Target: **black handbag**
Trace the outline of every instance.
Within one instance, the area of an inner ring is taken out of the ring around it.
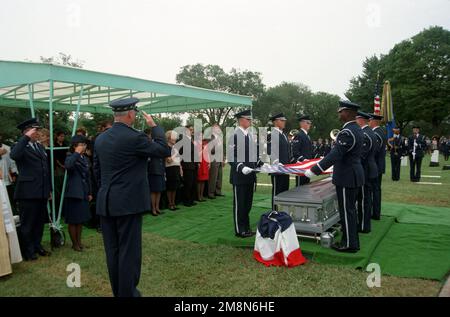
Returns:
[[[61,247],[65,245],[65,239],[66,241],[65,233],[64,231],[53,226],[50,226],[50,242],[52,250],[55,248],[57,248]]]

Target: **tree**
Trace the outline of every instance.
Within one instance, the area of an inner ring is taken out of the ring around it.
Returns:
[[[176,82],[198,87],[216,90],[231,93],[251,96],[256,99],[260,97],[264,91],[264,85],[262,82],[261,74],[257,72],[253,72],[248,70],[240,71],[234,68],[227,74],[219,65],[210,65],[196,64],[194,65],[188,65],[181,67],[180,71],[176,76]],[[217,109],[204,109],[192,112],[193,116],[206,120],[209,126],[216,122],[223,127],[231,125],[234,120],[232,114],[242,109],[236,108],[229,107]]]
[[[285,82],[277,86],[269,88],[264,95],[255,102],[254,111],[255,117],[262,126],[267,126],[270,116],[282,112],[287,118],[286,130],[297,129],[299,126],[297,118],[300,113],[310,115],[313,122],[313,127],[310,133],[312,138],[327,138],[331,129],[339,127],[340,125],[336,112],[339,99],[338,96],[322,92],[314,93],[305,85],[298,83],[289,83]]]
[[[395,45],[388,54],[370,58],[363,63],[363,74],[351,80],[348,95],[353,101],[361,103],[365,107],[369,106],[369,110],[373,110],[373,102],[374,94],[369,92],[375,88],[376,72],[380,72],[380,83],[387,79],[391,83],[395,117],[398,126],[403,129],[412,121],[430,123],[430,129],[426,132],[440,135],[449,131],[448,123],[450,111],[450,58],[450,31],[446,30],[441,27],[436,26],[424,30],[411,38]]]

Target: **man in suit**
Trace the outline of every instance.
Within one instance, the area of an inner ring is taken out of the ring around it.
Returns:
[[[299,115],[298,119],[300,127],[299,132],[294,138],[292,142],[292,163],[301,162],[307,159],[313,159],[313,145],[311,140],[308,134],[312,124],[311,118],[307,115]],[[304,176],[296,177],[296,186],[300,186],[309,183],[309,179]]]
[[[38,129],[41,128],[35,117],[18,125],[17,128],[22,131],[22,136],[14,147],[12,148],[10,156],[16,162],[17,168],[19,173],[14,197],[18,202],[19,211],[21,223],[20,230],[22,242],[23,256],[26,261],[37,260],[37,253],[41,256],[47,256],[51,254],[43,248],[41,244],[45,224],[48,219],[47,206],[48,199],[51,199],[51,176],[49,168],[49,159],[45,152],[45,148],[38,142]]]
[[[290,146],[287,135],[282,131],[285,127],[287,119],[283,113],[279,113],[271,117],[270,119],[273,123],[274,127],[271,132],[268,138],[267,153],[271,156],[271,160],[272,164],[289,164],[291,161],[291,153]],[[271,174],[272,190],[272,209],[275,210],[274,201],[274,196],[282,192],[289,190],[289,174]]]
[[[410,164],[410,178],[411,182],[419,182],[421,177],[421,168],[422,160],[427,149],[427,144],[425,138],[425,136],[420,134],[420,126],[413,126],[413,133],[408,139],[408,149]]]
[[[245,110],[234,115],[238,121],[238,126],[229,140],[227,153],[230,166],[230,182],[233,186],[233,212],[235,235],[242,238],[247,238],[256,234],[251,230],[249,220],[249,214],[252,207],[253,195],[256,183],[256,173],[252,170],[264,164],[258,158],[258,149],[256,141],[249,130],[251,125],[252,117],[251,110]]]
[[[110,104],[114,113],[114,123],[112,127],[97,137],[94,150],[94,172],[98,181],[97,213],[100,217],[109,276],[114,296],[127,297],[140,296],[137,286],[139,282],[141,267],[142,214],[150,209],[149,184],[147,174],[147,164],[149,156],[162,158],[170,155],[170,150],[167,145],[163,129],[156,124],[151,116],[143,112],[144,117],[148,125],[153,128],[153,143],[143,132],[133,129],[131,126],[135,121],[138,110],[136,106],[140,99],[135,98],[127,98],[115,101]]]
[[[180,136],[181,140],[179,141],[182,145],[179,152],[182,158],[181,164],[183,171],[183,190],[184,196],[183,198],[184,206],[189,207],[196,205],[194,198],[196,197],[197,177],[198,164],[199,160],[199,156],[197,151],[195,147],[194,141],[192,137],[194,134],[194,129],[192,125],[186,125],[184,134]]]
[[[403,144],[402,139],[400,135],[400,129],[398,128],[394,128],[393,131],[394,132],[393,137],[388,140],[388,145],[390,149],[391,168],[392,174],[392,180],[395,181],[400,181],[401,160],[403,149]]]
[[[356,114],[360,106],[349,101],[340,101],[338,111],[340,120],[344,123],[343,127],[337,136],[335,145],[327,156],[305,173],[306,177],[311,178],[322,173],[333,165],[333,182],[336,186],[337,196],[343,236],[340,244],[335,244],[331,247],[339,252],[356,253],[359,249],[359,241],[357,225],[356,202],[358,191],[364,184],[364,171],[361,162],[361,154],[363,142],[363,133],[361,129],[355,121]]]
[[[358,111],[356,118],[356,122],[361,128],[363,132],[363,145],[361,155],[361,162],[363,167],[365,178],[365,184],[359,189],[357,202],[358,210],[358,231],[362,233],[368,233],[371,231],[372,201],[372,191],[375,183],[378,177],[378,168],[375,159],[375,155],[378,149],[377,137],[370,127],[368,125],[368,121],[371,117],[370,114]]]
[[[385,163],[386,149],[387,139],[385,131],[380,126],[383,116],[375,114],[370,114],[371,116],[369,124],[375,134],[377,138],[378,148],[375,155],[375,160],[377,164],[378,174],[377,181],[373,185],[373,200],[372,219],[376,220],[380,220],[381,216],[381,207],[382,193],[381,189],[382,181],[382,176],[385,172]]]

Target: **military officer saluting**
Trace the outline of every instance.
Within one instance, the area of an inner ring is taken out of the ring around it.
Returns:
[[[340,244],[335,244],[332,246],[336,251],[354,253],[359,250],[359,240],[357,226],[356,201],[359,188],[364,185],[364,172],[361,163],[361,154],[363,142],[363,133],[361,129],[355,121],[356,114],[360,106],[349,101],[340,101],[338,111],[340,120],[344,122],[343,127],[336,138],[336,143],[327,156],[305,173],[308,178],[310,178],[320,174],[333,165],[333,183],[336,187],[337,196],[343,236]]]
[[[51,254],[43,248],[41,244],[45,224],[48,219],[47,208],[47,203],[51,196],[51,175],[49,169],[49,159],[46,154],[45,149],[38,141],[38,129],[41,128],[36,118],[32,118],[18,125],[17,128],[22,131],[23,135],[12,149],[10,156],[16,163],[19,173],[14,197],[18,202],[21,224],[20,228],[21,234],[22,250],[24,259],[28,261],[37,259],[37,255],[46,256]]]
[[[170,149],[167,145],[164,130],[155,123],[152,117],[143,112],[144,117],[147,123],[152,129],[153,142],[143,132],[133,129],[131,126],[135,121],[138,110],[136,106],[140,99],[135,98],[126,98],[111,103],[110,105],[114,113],[114,123],[112,127],[98,136],[95,143],[94,154],[94,171],[98,182],[97,213],[100,217],[109,276],[114,296],[127,297],[135,297],[140,296],[137,286],[139,282],[141,267],[142,213],[151,210],[147,169],[148,157],[155,157],[162,158],[170,156]]]
[[[376,220],[380,220],[381,214],[381,194],[382,176],[385,172],[385,161],[387,140],[386,133],[380,126],[381,121],[384,117],[376,114],[370,114],[371,116],[369,124],[372,129],[377,137],[378,149],[375,155],[375,160],[377,164],[378,171],[378,175],[377,180],[373,185],[373,202],[372,219]]]
[[[378,168],[375,159],[375,155],[378,149],[377,137],[370,127],[368,125],[368,121],[371,117],[370,114],[358,111],[356,118],[356,121],[363,131],[363,144],[361,156],[361,162],[364,170],[365,180],[365,184],[360,189],[358,193],[357,205],[358,207],[358,231],[364,233],[369,233],[371,230],[372,202],[372,189],[378,177]]]
[[[270,119],[273,123],[274,127],[268,139],[268,145],[267,149],[269,156],[270,154],[272,164],[289,164],[291,161],[291,151],[290,146],[287,135],[282,131],[285,127],[286,123],[286,118],[282,112],[271,117]],[[289,174],[271,174],[272,190],[272,209],[274,210],[273,200],[274,202],[274,196],[282,192],[289,190]]]
[[[253,194],[256,182],[256,175],[253,169],[264,165],[258,158],[258,149],[256,141],[251,134],[250,129],[252,118],[251,110],[245,110],[234,115],[238,121],[238,125],[228,142],[228,149],[227,154],[230,167],[230,182],[233,186],[233,208],[234,228],[236,236],[244,238],[253,236],[256,233],[251,230],[249,220],[249,214],[252,207],[253,198]]]
[[[308,134],[312,124],[311,118],[307,115],[299,115],[298,119],[300,127],[299,132],[294,138],[292,142],[292,158],[293,162],[301,162],[307,159],[313,159],[313,147],[312,142]],[[309,183],[309,179],[304,176],[296,177],[296,186],[298,186]]]

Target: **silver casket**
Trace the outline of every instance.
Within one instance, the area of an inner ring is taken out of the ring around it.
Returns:
[[[319,236],[339,222],[340,218],[339,216],[336,190],[329,177],[323,180],[300,186],[285,192],[280,193],[274,197],[274,202],[275,208],[279,211],[283,211],[287,213],[291,216],[297,232],[299,234],[311,235],[315,237]]]

